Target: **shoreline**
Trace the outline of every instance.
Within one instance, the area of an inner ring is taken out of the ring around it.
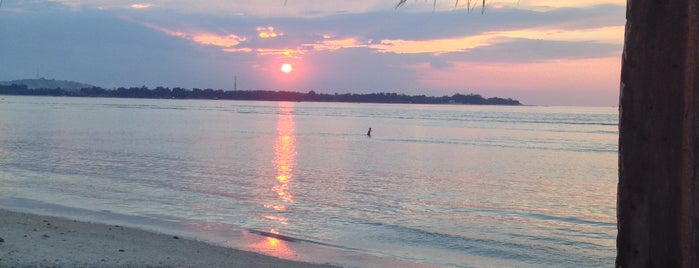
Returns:
[[[339,267],[328,264],[315,264],[283,259],[252,252],[210,244],[176,235],[171,235],[122,226],[84,222],[51,216],[44,216],[0,209],[0,267],[24,267],[28,266],[49,267],[124,267],[219,267]]]

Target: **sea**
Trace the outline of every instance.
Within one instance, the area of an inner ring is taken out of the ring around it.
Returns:
[[[117,224],[176,235],[287,259],[352,267],[613,267],[615,259],[618,107],[548,107],[244,101],[0,96],[0,208],[102,223]]]

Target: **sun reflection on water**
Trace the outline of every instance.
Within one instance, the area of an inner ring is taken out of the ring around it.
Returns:
[[[249,244],[249,248],[261,253],[281,258],[294,259],[296,254],[289,246],[286,241],[283,240],[276,237],[274,237],[281,234],[275,229],[270,229],[268,233],[263,237],[259,235],[245,234],[243,236],[255,236],[247,239],[252,242]]]
[[[295,127],[293,113],[294,103],[290,102],[280,102],[277,123],[277,134],[275,139],[274,152],[274,163],[276,170],[275,184],[269,189],[276,194],[277,199],[263,204],[264,208],[269,209],[271,213],[264,216],[264,218],[277,224],[286,225],[290,224],[288,218],[280,215],[288,209],[287,206],[293,202],[293,196],[290,190],[290,183],[293,179],[293,170],[295,165],[296,147]],[[288,257],[293,255],[294,253],[290,248],[286,241],[277,238],[273,236],[266,236],[265,240],[255,243],[253,247],[265,253],[279,257]],[[268,233],[280,235],[280,232],[272,227]]]
[[[277,170],[277,174],[276,178],[278,183],[271,189],[277,193],[279,200],[285,203],[289,203],[293,201],[293,196],[289,191],[289,183],[292,179],[295,162],[296,148],[295,127],[293,115],[293,103],[289,102],[281,102],[279,105],[279,113],[277,127],[277,135],[274,148],[275,155],[274,162]]]

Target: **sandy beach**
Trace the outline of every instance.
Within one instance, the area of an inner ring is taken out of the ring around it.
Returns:
[[[0,210],[0,267],[335,267],[330,265],[313,264],[286,260],[251,252],[222,247],[180,237],[175,234],[166,235],[115,225],[96,224],[43,216]]]

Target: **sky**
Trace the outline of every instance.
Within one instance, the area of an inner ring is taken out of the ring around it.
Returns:
[[[276,90],[327,93],[368,93],[391,92],[413,95],[443,96],[457,93],[516,99],[528,105],[618,106],[621,54],[623,47],[626,0],[489,0],[483,13],[479,1],[427,0],[409,0],[402,7],[396,8],[397,0],[193,0],[3,0],[0,9],[0,81],[20,79],[43,78],[77,81],[107,88],[143,86],[234,90]],[[291,65],[291,72],[282,72],[282,64]]]

